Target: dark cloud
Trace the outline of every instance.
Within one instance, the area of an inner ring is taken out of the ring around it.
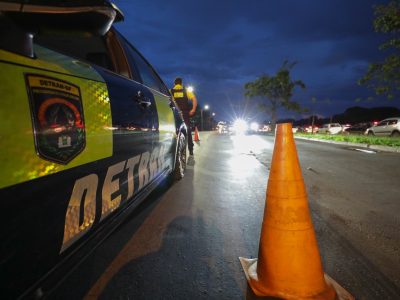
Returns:
[[[384,37],[373,32],[373,5],[386,2],[382,0],[332,0],[328,1],[310,0],[299,1],[295,0],[278,1],[247,0],[191,1],[174,0],[170,1],[158,0],[114,1],[122,10],[126,17],[125,22],[116,26],[152,64],[169,86],[177,75],[183,76],[186,82],[194,85],[201,104],[208,103],[217,115],[224,118],[232,114],[232,108],[241,109],[239,103],[244,100],[243,91],[244,84],[255,79],[262,74],[274,74],[285,60],[298,62],[292,72],[293,78],[303,80],[308,88],[304,91],[296,91],[294,98],[304,105],[309,105],[311,97],[332,99],[332,105],[317,105],[318,113],[322,115],[340,112],[349,106],[355,105],[354,99],[361,97],[367,97],[371,92],[357,85],[357,81],[365,72],[369,62],[381,60],[384,54],[377,50]]]

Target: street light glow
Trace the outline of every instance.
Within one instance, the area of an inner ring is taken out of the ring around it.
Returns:
[[[188,92],[192,93],[194,90],[193,86],[188,86],[187,89]]]
[[[209,105],[206,104],[204,107],[205,110],[208,110],[209,109]]]

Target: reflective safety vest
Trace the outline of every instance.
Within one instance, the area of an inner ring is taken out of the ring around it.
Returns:
[[[182,112],[189,112],[191,108],[189,104],[189,101],[185,87],[180,88],[182,89],[171,89],[171,92],[180,110],[182,110]]]

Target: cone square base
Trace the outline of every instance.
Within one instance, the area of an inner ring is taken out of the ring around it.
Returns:
[[[327,274],[323,274],[327,285],[327,290],[323,293],[318,295],[314,295],[303,297],[296,295],[290,295],[284,292],[278,291],[274,291],[266,287],[262,287],[262,291],[259,287],[263,284],[258,281],[257,270],[257,258],[250,259],[239,257],[240,262],[245,273],[246,278],[248,283],[255,295],[262,297],[277,297],[285,299],[309,300],[313,299],[334,300],[354,300],[356,299]],[[333,289],[335,293],[331,294],[330,290]]]

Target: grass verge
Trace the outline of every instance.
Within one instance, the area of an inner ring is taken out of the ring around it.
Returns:
[[[359,143],[369,145],[379,145],[393,147],[400,147],[400,138],[384,137],[369,136],[359,135],[345,135],[339,134],[335,135],[323,134],[316,134],[296,133],[295,136],[318,139],[344,142],[355,143]]]

